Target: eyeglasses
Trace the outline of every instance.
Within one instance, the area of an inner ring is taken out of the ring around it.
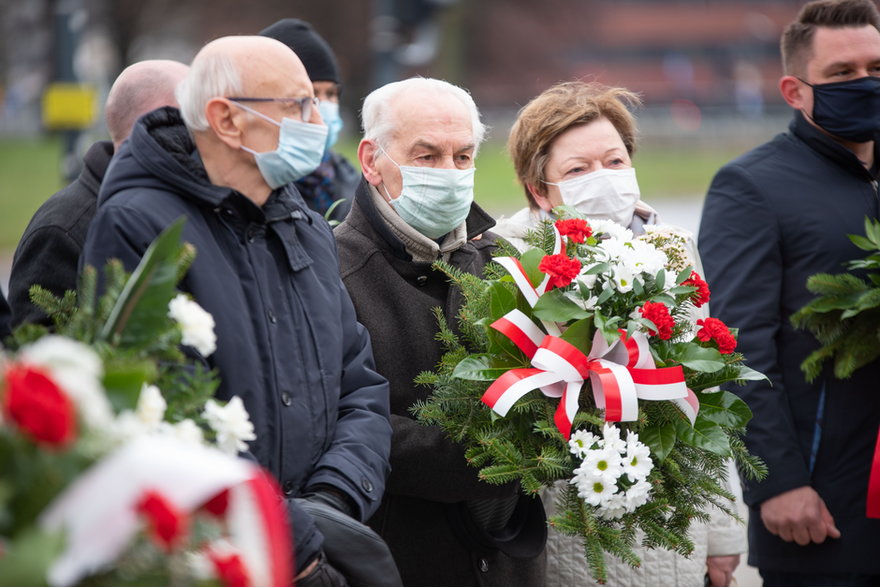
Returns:
[[[298,104],[300,112],[300,120],[307,123],[311,118],[312,108],[318,106],[318,98],[306,96],[302,98],[272,98],[250,97],[227,97],[228,100],[240,102],[278,102],[286,104]]]

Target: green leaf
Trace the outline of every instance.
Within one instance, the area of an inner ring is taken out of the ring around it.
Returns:
[[[185,218],[181,217],[159,235],[151,244],[123,289],[99,335],[99,339],[121,344],[128,347],[139,347],[150,343],[158,330],[167,319],[168,304],[173,295],[177,281],[178,257],[182,248],[181,237]]]
[[[610,264],[603,262],[592,265],[587,269],[582,272],[586,275],[591,275],[595,274],[604,273],[610,270]]]
[[[870,251],[876,250],[877,246],[873,242],[867,238],[859,235],[848,235],[849,239],[858,247],[863,250]]]
[[[696,423],[692,428],[689,421],[683,418],[676,421],[675,425],[679,440],[693,447],[711,452],[721,456],[731,456],[730,443],[723,429],[717,424],[706,419],[697,419]]]
[[[666,270],[661,268],[657,273],[655,277],[655,284],[658,289],[662,290],[665,284],[666,274]]]
[[[743,364],[739,364],[735,366],[737,371],[736,380],[739,381],[755,381],[770,380],[762,373],[750,368]]]
[[[0,556],[0,576],[4,585],[30,585],[37,586],[46,584],[46,577],[50,565],[61,553],[65,543],[63,533],[50,533],[33,526],[24,530],[11,541],[5,544],[3,556]]]
[[[556,322],[567,322],[571,320],[576,320],[588,317],[592,314],[565,296],[564,292],[557,288],[550,291],[540,296],[533,309],[533,314],[541,319]]]
[[[118,412],[125,409],[135,410],[143,384],[154,381],[157,375],[156,365],[151,361],[142,361],[140,362],[127,362],[123,364],[109,362],[105,364],[105,371],[103,379],[103,383],[112,406]]]
[[[698,418],[707,420],[719,425],[734,428],[740,428],[745,426],[752,416],[752,412],[744,402],[734,394],[726,391],[720,391],[712,393],[699,393],[700,407]]]
[[[673,352],[670,356],[670,360],[678,362],[692,370],[707,373],[715,372],[721,369],[725,366],[725,362],[720,353],[717,349],[702,347],[694,343],[679,343],[674,346]]]
[[[585,354],[589,352],[592,346],[593,334],[595,330],[593,323],[592,316],[579,320],[568,326],[561,336],[562,339],[568,342]]]
[[[522,266],[525,271],[530,283],[535,287],[543,281],[545,274],[538,269],[541,261],[547,253],[537,248],[532,248],[525,252],[519,259]]]
[[[512,291],[506,287],[503,283],[495,281],[488,289],[490,309],[490,322],[499,319],[510,311],[516,308],[516,298]]]
[[[524,366],[521,364],[504,364],[494,359],[491,355],[482,354],[478,355],[472,355],[464,359],[457,364],[451,375],[456,378],[474,381],[493,381],[511,369]]]
[[[653,457],[655,457],[662,462],[673,449],[677,439],[675,424],[669,423],[660,426],[642,429],[639,433],[639,439],[649,447]]]

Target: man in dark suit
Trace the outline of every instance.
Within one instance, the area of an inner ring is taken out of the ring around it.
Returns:
[[[770,379],[731,389],[748,403],[754,414],[745,440],[751,452],[765,460],[770,474],[760,482],[744,479],[744,499],[751,509],[749,523],[749,564],[758,567],[767,586],[880,585],[880,520],[866,517],[868,482],[880,420],[880,361],[869,364],[847,381],[834,379],[828,370],[813,382],[807,382],[799,365],[819,344],[808,332],[794,330],[788,318],[813,298],[806,288],[807,277],[817,272],[841,273],[845,261],[863,256],[846,236],[863,232],[864,217],[878,218],[878,152],[875,137],[880,127],[880,14],[872,0],[818,0],[805,5],[795,22],[789,25],[782,36],[784,75],[778,84],[784,100],[796,111],[788,131],[721,168],[714,178],[704,208],[700,232],[700,251],[712,293],[713,313],[740,332],[739,347],[751,365]]]

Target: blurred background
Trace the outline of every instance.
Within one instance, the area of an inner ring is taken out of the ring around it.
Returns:
[[[0,287],[6,288],[5,268],[24,227],[37,206],[79,172],[81,156],[92,142],[106,136],[100,109],[113,78],[127,65],[146,58],[169,58],[188,63],[204,42],[228,34],[253,34],[280,18],[294,16],[310,21],[336,51],[343,77],[342,111],[346,123],[340,150],[353,155],[358,137],[358,111],[364,95],[380,84],[417,74],[445,79],[470,90],[492,130],[477,162],[477,201],[497,216],[521,208],[525,198],[516,184],[503,145],[517,110],[531,98],[557,81],[582,78],[626,87],[641,94],[645,105],[638,113],[642,138],[635,162],[644,198],[660,210],[662,219],[696,230],[702,199],[711,177],[721,164],[783,129],[791,115],[775,88],[781,72],[778,41],[782,29],[803,4],[803,0],[287,0],[0,0]]]
[[[778,42],[783,26],[793,19],[803,0],[259,0],[0,0],[0,287],[6,290],[11,255],[35,208],[78,173],[81,156],[92,142],[106,137],[100,109],[113,78],[126,66],[141,59],[168,58],[188,63],[205,42],[222,35],[253,34],[281,18],[294,16],[309,21],[336,51],[343,78],[342,111],[346,124],[339,149],[353,158],[359,134],[358,112],[364,95],[379,85],[416,74],[446,79],[470,90],[492,131],[477,161],[477,201],[497,216],[510,213],[524,205],[524,196],[515,181],[504,143],[517,110],[531,98],[557,81],[583,78],[626,87],[643,95],[644,107],[637,112],[641,131],[640,148],[634,160],[644,199],[659,209],[662,219],[696,231],[703,197],[714,172],[725,162],[787,127],[791,112],[778,95],[777,81],[781,74]]]

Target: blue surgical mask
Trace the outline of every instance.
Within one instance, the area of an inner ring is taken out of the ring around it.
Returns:
[[[323,159],[328,127],[299,121],[285,117],[280,123],[265,115],[242,104],[235,102],[237,106],[260,117],[280,128],[278,146],[275,150],[259,153],[242,145],[241,149],[254,155],[257,166],[267,184],[273,190],[303,177],[313,172]]]
[[[813,85],[801,80],[813,89],[813,109],[812,118],[815,123],[830,134],[843,139],[861,143],[874,140],[875,135],[880,129],[880,77],[868,76],[845,81]]]
[[[460,225],[467,217],[473,201],[475,168],[463,169],[444,169],[427,167],[399,166],[385,151],[385,155],[400,169],[402,177],[402,190],[398,197],[390,200],[390,204],[407,224],[428,238],[437,239],[448,233]]]
[[[326,143],[326,149],[329,150],[337,142],[340,132],[343,127],[343,121],[339,113],[339,107],[338,103],[322,100],[318,104],[320,115],[327,127],[328,131]]]

